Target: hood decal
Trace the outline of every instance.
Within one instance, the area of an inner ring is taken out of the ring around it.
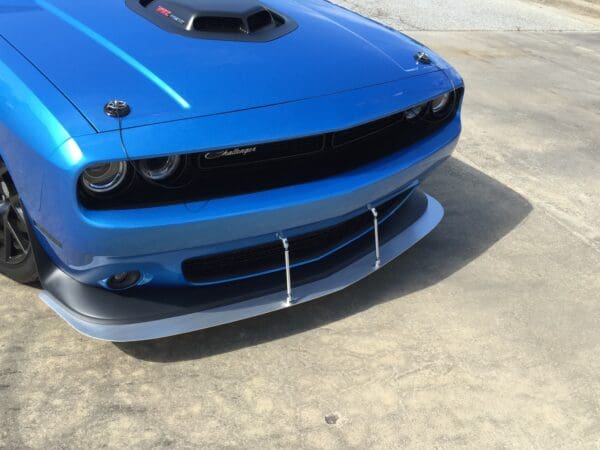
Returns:
[[[179,94],[170,86],[149,69],[132,56],[104,37],[73,17],[51,4],[45,0],[35,0],[36,4],[42,8],[78,30],[113,54],[140,73],[160,89],[168,95],[184,109],[190,109],[191,105]]]

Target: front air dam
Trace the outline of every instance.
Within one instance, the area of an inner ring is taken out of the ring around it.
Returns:
[[[285,272],[278,272],[263,279],[246,281],[244,285],[223,286],[209,289],[202,287],[163,288],[159,287],[143,287],[121,292],[110,291],[98,286],[85,285],[68,276],[53,263],[40,246],[36,233],[32,232],[34,250],[43,288],[40,298],[75,329],[83,334],[97,339],[117,342],[140,341],[160,338],[204,329],[264,314],[317,299],[341,290],[359,281],[390,262],[415,244],[436,227],[443,217],[443,207],[433,198],[417,190],[398,214],[380,229],[380,265],[376,264],[376,258],[374,233],[369,233],[342,251],[304,270],[315,273],[303,273],[301,268],[292,272],[292,303],[287,302]],[[294,284],[299,278],[305,281]]]

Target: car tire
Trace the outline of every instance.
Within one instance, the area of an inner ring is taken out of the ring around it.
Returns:
[[[28,219],[15,186],[4,162],[0,159],[0,273],[20,283],[26,284],[35,282],[38,278],[38,274],[29,234]]]

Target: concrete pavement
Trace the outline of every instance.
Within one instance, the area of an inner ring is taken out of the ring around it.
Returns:
[[[334,2],[403,31],[538,31],[542,32],[555,31],[597,31],[600,27],[600,14],[594,14],[575,8],[573,0],[450,0],[337,0]],[[558,6],[569,6],[560,10]],[[599,7],[594,5],[595,10]]]

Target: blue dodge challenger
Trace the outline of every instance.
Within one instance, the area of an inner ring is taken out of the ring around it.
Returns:
[[[41,300],[84,335],[111,341],[137,341],[175,335],[248,318],[319,298],[355,283],[394,259],[430,232],[442,219],[443,209],[437,201],[420,190],[422,180],[451,155],[461,132],[460,114],[464,85],[456,71],[429,49],[402,34],[324,0],[4,0],[0,6],[0,272],[22,283],[41,282]]]

